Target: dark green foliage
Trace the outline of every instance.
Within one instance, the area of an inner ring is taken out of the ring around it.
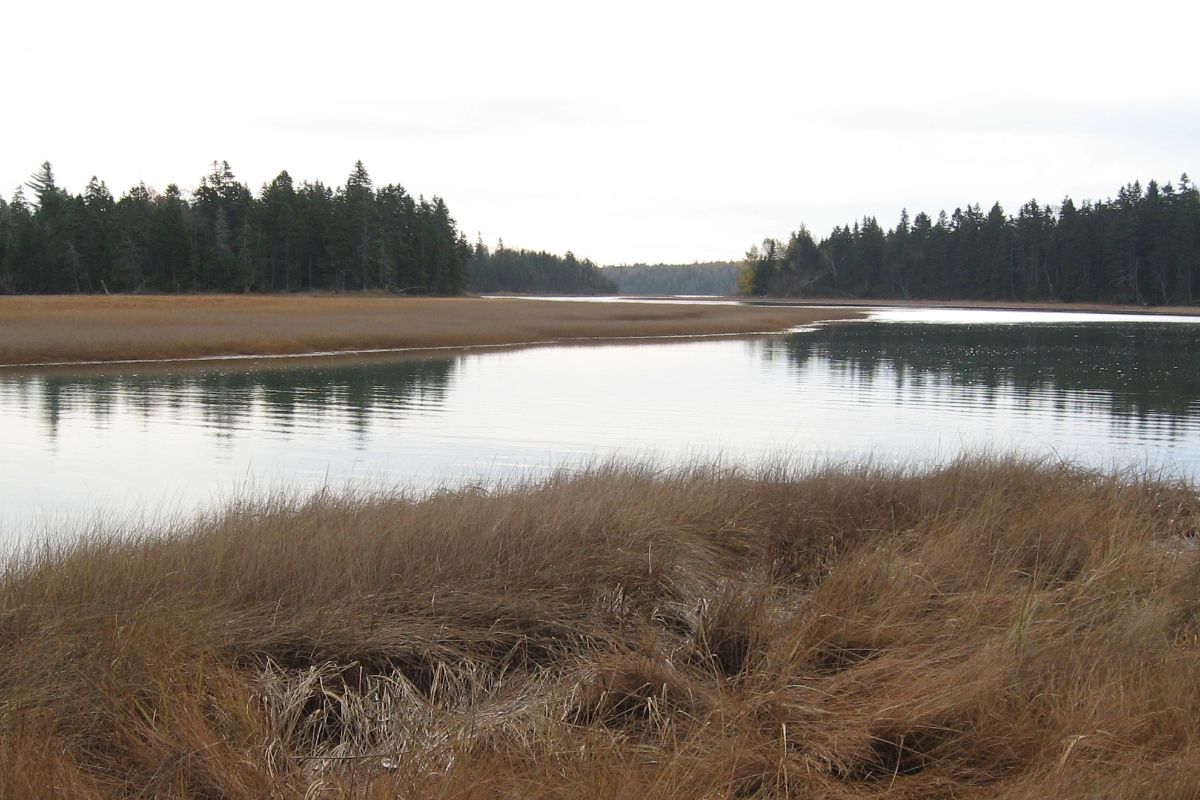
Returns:
[[[736,262],[708,262],[689,264],[659,264],[649,265],[641,263],[630,265],[608,266],[601,268],[602,275],[616,283],[618,290],[624,294],[667,295],[706,295],[721,296],[737,294],[738,288],[738,273],[741,265]]]
[[[1185,173],[1176,186],[1151,181],[1144,190],[1138,182],[1121,187],[1115,199],[1078,205],[1066,197],[1056,210],[1031,199],[1012,218],[996,203],[986,215],[978,204],[940,213],[936,221],[921,212],[911,219],[905,210],[895,228],[885,232],[871,216],[848,227],[838,227],[818,244],[803,226],[785,242],[769,239],[748,251],[739,281],[742,293],[842,297],[971,299],[1009,301],[1045,301],[1193,305],[1200,299],[1200,194]]]
[[[0,290],[14,292],[20,285],[33,285],[39,276],[31,266],[42,262],[44,258],[41,232],[34,215],[35,210],[27,202],[21,189],[18,189],[11,202],[0,210],[0,248],[4,256],[0,263],[4,268],[0,269]]]
[[[618,287],[589,259],[580,260],[570,251],[565,256],[519,249],[506,249],[501,240],[493,252],[478,240],[470,256],[470,290],[476,292],[508,292],[587,295],[616,293]]]
[[[835,372],[862,384],[894,382],[897,391],[916,384],[967,390],[983,404],[1012,402],[1021,407],[1033,406],[1048,395],[1062,398],[1059,402],[1075,411],[1087,408],[1102,409],[1120,427],[1154,429],[1159,437],[1200,414],[1200,370],[1180,368],[1179,353],[1200,352],[1200,326],[1148,322],[1114,327],[1109,323],[1070,323],[1003,325],[982,324],[956,325],[914,322],[903,325],[832,325],[777,341],[769,347],[772,358],[781,354],[800,372],[816,360],[826,362]]]
[[[441,198],[415,200],[395,183],[376,189],[362,162],[356,163],[343,188],[333,190],[319,182],[296,184],[286,170],[264,186],[257,197],[235,177],[227,162],[216,162],[189,199],[172,183],[160,194],[140,184],[115,200],[103,181],[92,178],[82,195],[73,196],[57,186],[50,163],[44,163],[26,184],[35,201],[31,203],[19,189],[10,204],[0,199],[0,292],[21,293],[127,291],[179,292],[212,291],[381,290],[455,295],[465,289],[471,250]]]

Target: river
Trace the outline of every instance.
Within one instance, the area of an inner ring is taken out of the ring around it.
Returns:
[[[614,457],[655,459],[667,465],[691,459],[753,465],[786,459],[806,463],[868,459],[912,466],[941,462],[965,452],[1015,452],[1105,468],[1145,467],[1200,480],[1200,317],[878,308],[867,321],[833,323],[779,337],[537,347],[347,362],[220,362],[199,366],[139,366],[115,373],[93,369],[0,372],[0,541],[82,532],[93,524],[112,530],[270,492],[307,493],[323,487],[416,488],[529,478]]]

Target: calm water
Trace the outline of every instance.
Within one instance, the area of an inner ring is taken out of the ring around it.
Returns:
[[[1015,449],[1103,466],[1147,464],[1200,479],[1200,323],[1179,319],[1004,312],[882,311],[876,321],[841,323],[774,339],[536,348],[335,366],[282,362],[250,368],[231,362],[211,367],[109,374],[0,372],[0,539],[74,527],[104,513],[110,520],[196,509],[251,490],[336,488],[350,482],[428,487],[441,483],[524,476],[619,453],[670,461],[698,456],[753,463],[788,455],[803,459],[872,457],[906,462],[946,459],[964,450]]]

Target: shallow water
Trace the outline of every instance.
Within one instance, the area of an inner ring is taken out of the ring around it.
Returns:
[[[1195,318],[908,309],[877,312],[873,321],[835,323],[786,337],[548,347],[339,364],[224,362],[181,370],[135,366],[124,372],[0,372],[0,538],[72,529],[103,514],[111,522],[211,506],[239,493],[357,484],[417,487],[544,474],[552,469],[619,455],[674,461],[698,457],[753,464],[775,459],[874,458],[905,463],[939,461],[964,451],[1011,449],[1103,467],[1145,465],[1200,479],[1200,323]]]

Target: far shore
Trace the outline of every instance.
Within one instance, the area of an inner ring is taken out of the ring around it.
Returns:
[[[1039,302],[973,300],[879,299],[800,297],[739,297],[727,299],[737,299],[752,305],[765,306],[783,305],[815,308],[878,307],[922,307],[956,309],[1021,310],[1060,311],[1090,313],[1200,316],[1200,306],[1144,306],[1125,304]]]
[[[776,333],[804,324],[861,317],[857,310],[780,306],[621,303],[556,303],[533,299],[458,297],[399,297],[383,295],[275,295],[0,296],[0,368],[133,361],[178,360],[456,348],[649,338]]]

